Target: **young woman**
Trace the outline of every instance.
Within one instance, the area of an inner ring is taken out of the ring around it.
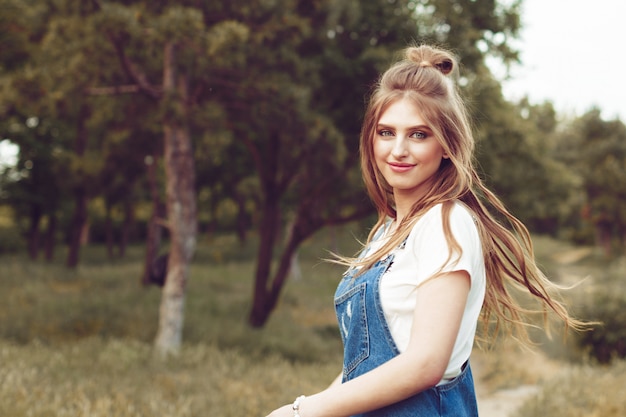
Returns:
[[[295,402],[274,411],[270,417],[419,416],[478,416],[477,407],[469,360],[480,316],[488,328],[502,327],[524,339],[530,311],[518,305],[509,293],[511,287],[522,288],[540,302],[539,312],[553,311],[567,326],[578,327],[581,323],[569,317],[567,311],[554,297],[555,286],[537,268],[528,231],[481,182],[473,166],[474,141],[465,108],[453,82],[457,62],[449,52],[428,46],[407,48],[404,58],[383,74],[369,102],[360,138],[362,172],[367,189],[378,211],[378,218],[359,257],[339,260],[349,266],[335,293],[335,305],[344,347],[343,372],[330,387],[314,395],[298,397]],[[507,221],[512,232],[493,217]]]

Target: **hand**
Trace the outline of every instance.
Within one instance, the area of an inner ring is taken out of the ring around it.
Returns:
[[[279,408],[270,413],[267,417],[293,417],[294,413],[292,406],[293,405],[286,405],[284,406]]]

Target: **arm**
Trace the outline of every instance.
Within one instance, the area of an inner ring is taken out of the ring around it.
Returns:
[[[465,271],[453,271],[429,280],[422,284],[417,291],[417,306],[415,310],[409,345],[406,351],[377,368],[348,382],[341,384],[333,384],[324,391],[306,398],[300,403],[300,415],[304,417],[344,417],[376,409],[405,399],[437,384],[441,379],[449,361],[460,325],[470,285],[469,274]],[[270,417],[292,417],[293,413],[289,404],[273,412]],[[428,339],[428,344],[421,343]]]
[[[331,388],[335,386],[341,385],[343,376],[343,373],[339,373],[339,374],[333,381],[329,386],[328,388]]]

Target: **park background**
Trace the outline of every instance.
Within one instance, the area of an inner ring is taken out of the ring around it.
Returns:
[[[364,193],[358,170],[357,141],[365,98],[376,77],[410,41],[437,43],[455,50],[463,65],[459,85],[471,108],[478,145],[477,163],[485,180],[535,235],[536,255],[548,275],[561,284],[576,286],[564,295],[577,317],[603,322],[591,332],[546,338],[540,329],[531,333],[538,347],[528,352],[503,339],[474,353],[482,415],[625,416],[623,391],[626,321],[624,287],[626,227],[626,129],[619,116],[596,105],[577,112],[564,112],[551,101],[503,94],[507,72],[514,75],[520,58],[523,2],[374,0],[370,1],[196,1],[0,0],[0,145],[17,151],[0,172],[0,416],[136,416],[263,415],[277,406],[326,386],[340,370],[341,350],[331,299],[341,269],[322,261],[333,251],[352,255],[372,222],[372,207]]]

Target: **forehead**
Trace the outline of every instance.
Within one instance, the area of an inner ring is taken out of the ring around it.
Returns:
[[[398,127],[427,126],[428,125],[418,105],[414,101],[407,98],[401,98],[388,105],[382,112],[377,123],[379,124]]]

